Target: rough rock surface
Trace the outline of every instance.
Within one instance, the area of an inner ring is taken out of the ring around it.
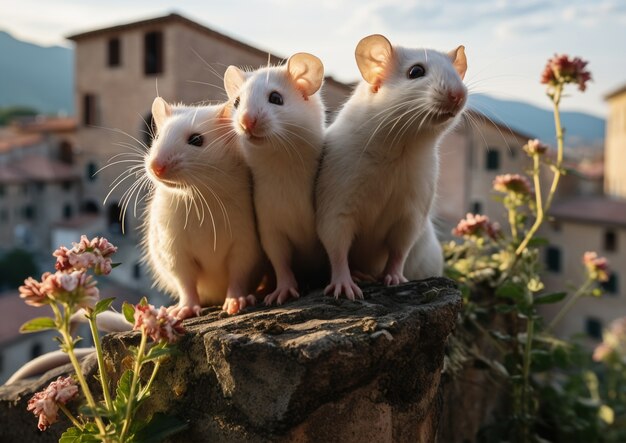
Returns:
[[[461,302],[453,283],[445,279],[430,279],[389,288],[376,285],[364,286],[365,300],[354,302],[323,296],[318,290],[280,307],[255,307],[235,316],[224,315],[219,309],[206,309],[203,316],[184,322],[189,332],[179,343],[180,354],[163,365],[150,401],[144,405],[143,413],[165,412],[189,423],[189,428],[170,440],[177,442],[319,442],[348,442],[357,441],[400,442],[435,441],[442,400],[439,384],[446,338],[452,331]],[[36,427],[36,419],[24,409],[33,392],[58,375],[59,370],[37,380],[0,388],[0,441],[56,441],[65,424],[61,423],[40,434]],[[120,376],[128,356],[127,346],[138,343],[138,333],[123,333],[106,336],[104,344],[115,381]],[[93,361],[86,365],[93,372]]]

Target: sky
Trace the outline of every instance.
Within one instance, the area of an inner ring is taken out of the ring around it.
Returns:
[[[424,47],[447,51],[465,44],[469,68],[465,79],[471,92],[488,94],[505,99],[521,100],[545,107],[550,105],[539,77],[547,59],[557,52],[586,59],[594,80],[583,95],[572,86],[570,95],[562,101],[562,108],[605,116],[608,110],[603,96],[626,83],[626,0],[372,0],[319,0],[311,1],[289,0],[190,0],[184,1],[148,0],[19,0],[0,0],[0,28],[23,40],[45,45],[72,45],[64,36],[80,32],[177,12],[197,22],[274,54],[285,57],[297,52],[309,52],[316,55],[324,62],[326,73],[341,81],[355,81],[360,77],[354,59],[354,48],[361,38],[374,33],[384,34],[393,44],[410,47]]]

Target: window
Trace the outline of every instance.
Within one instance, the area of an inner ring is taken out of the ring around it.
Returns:
[[[72,206],[68,204],[66,204],[63,209],[63,216],[65,219],[69,219],[72,217],[73,211]]]
[[[22,214],[24,219],[29,220],[33,220],[35,217],[35,210],[34,206],[30,205],[27,205],[23,207],[23,212]]]
[[[97,124],[97,97],[93,94],[84,94],[83,99],[83,124],[86,126],[94,125]]]
[[[615,231],[610,230],[606,230],[604,234],[604,250],[606,251],[613,252],[617,251],[617,237]]]
[[[144,73],[147,75],[158,74],[163,72],[163,34],[159,31],[145,33],[144,40]]]
[[[36,181],[35,188],[38,193],[42,193],[43,192],[45,188],[45,184],[42,182],[37,182]]]
[[[546,249],[546,266],[549,271],[557,273],[561,271],[561,252],[559,248],[555,246],[548,246]]]
[[[0,183],[0,196],[4,196],[5,194],[5,189],[4,185],[1,185]]]
[[[478,201],[476,201],[472,203],[471,208],[471,212],[475,214],[481,214],[482,212],[482,203]]]
[[[609,279],[605,282],[602,283],[602,286],[603,290],[609,294],[611,294],[615,295],[619,294],[618,275],[613,272],[609,275]]]
[[[62,141],[59,146],[59,160],[67,164],[73,164],[73,148],[70,142],[66,141]]]
[[[66,192],[68,192],[72,189],[73,185],[74,184],[70,181],[63,181],[61,185],[63,190]]]
[[[90,200],[83,203],[83,207],[82,209],[84,213],[89,214],[98,214],[100,206],[95,202],[91,200]]]
[[[500,153],[497,149],[493,148],[489,148],[486,154],[486,158],[485,169],[491,171],[495,171],[499,170],[500,166]]]
[[[140,279],[141,275],[141,269],[140,262],[139,264],[138,262],[134,264],[133,269],[133,278],[137,280]]]
[[[4,222],[8,221],[9,216],[8,212],[6,208],[2,208],[4,209],[0,210],[0,221],[4,221]]]
[[[96,179],[97,165],[93,162],[89,162],[87,165],[86,170],[86,174],[88,182],[89,181],[95,181]]]
[[[23,186],[22,184],[22,194],[24,195],[28,195],[29,191],[29,186],[28,184],[24,184]]]
[[[116,67],[121,65],[121,53],[120,38],[111,38],[108,42],[108,67]]]
[[[598,318],[587,317],[585,324],[585,330],[588,336],[594,339],[598,340],[602,340],[602,323]]]
[[[557,220],[553,219],[549,221],[549,223],[551,227],[554,232],[560,232],[562,228],[561,222]]]
[[[41,344],[42,343],[36,342],[31,345],[30,353],[31,355],[31,359],[33,359],[43,354],[43,348]]]

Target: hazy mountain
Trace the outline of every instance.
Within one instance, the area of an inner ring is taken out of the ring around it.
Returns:
[[[469,103],[470,107],[486,115],[490,118],[522,133],[539,138],[545,142],[554,145],[556,142],[553,116],[552,111],[523,102],[504,100],[481,94],[470,95]],[[605,135],[605,120],[596,116],[580,112],[561,112],[561,119],[566,132],[566,146],[575,147],[581,147],[602,148]]]
[[[28,106],[44,113],[62,113],[73,114],[74,110],[73,95],[73,50],[57,46],[49,47],[43,47],[16,39],[6,32],[0,31],[0,107],[15,106]]]

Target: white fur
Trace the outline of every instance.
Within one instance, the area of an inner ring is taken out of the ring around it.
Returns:
[[[439,171],[438,144],[443,135],[459,118],[444,118],[438,114],[450,88],[466,90],[448,55],[433,50],[393,47],[393,55],[385,65],[377,91],[369,83],[362,81],[326,133],[325,142],[326,150],[321,167],[317,190],[317,227],[320,238],[328,252],[332,268],[332,280],[327,290],[338,296],[342,291],[350,298],[361,295],[360,289],[352,282],[349,270],[384,278],[388,285],[405,281],[403,273],[412,278],[442,274],[441,252],[430,218],[430,214]],[[426,67],[426,76],[418,79],[407,79],[408,68],[419,62]],[[412,246],[411,259],[404,268]]]
[[[297,297],[297,278],[305,272],[317,272],[323,263],[324,253],[316,232],[314,210],[314,183],[323,142],[324,128],[324,107],[318,92],[308,96],[300,89],[290,76],[287,65],[260,69],[246,75],[246,80],[238,87],[228,88],[231,100],[238,99],[238,107],[232,111],[232,124],[240,138],[244,157],[253,174],[254,200],[260,236],[262,245],[275,270],[278,289],[266,297],[266,303],[282,303],[291,296]],[[252,134],[246,131],[242,122],[243,117],[256,119],[256,125]],[[283,96],[283,105],[269,103],[269,96],[274,90]],[[227,72],[226,81],[233,75]]]
[[[158,286],[179,299],[179,308],[187,308],[186,317],[197,304],[204,306],[224,303],[228,297],[236,305],[254,291],[258,283],[262,256],[254,222],[249,171],[240,157],[235,138],[230,129],[228,119],[221,116],[225,105],[199,107],[172,106],[171,115],[164,117],[146,161],[146,171],[154,185],[153,194],[148,206],[145,230],[145,243],[147,258]],[[160,179],[150,169],[154,161],[167,166],[168,173]],[[187,143],[189,136],[194,133],[203,134],[204,143],[200,148]]]

